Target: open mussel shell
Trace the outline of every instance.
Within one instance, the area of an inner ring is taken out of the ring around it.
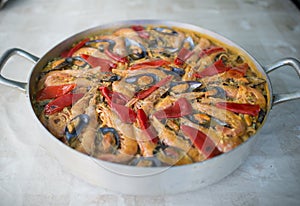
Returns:
[[[121,76],[117,75],[113,75],[111,76],[103,77],[103,79],[100,79],[104,82],[112,82],[121,80]]]
[[[227,95],[225,90],[221,87],[217,86],[214,86],[210,87],[205,87],[200,89],[199,92],[204,92],[208,93],[206,95],[210,97],[220,98],[225,99]]]
[[[189,35],[188,37],[184,39],[182,47],[185,47],[189,49],[190,50],[194,49],[195,45],[194,41],[193,40]]]
[[[177,67],[171,67],[171,71],[175,73],[180,76],[183,76],[185,74],[185,70],[181,68]]]
[[[193,91],[203,85],[201,84],[203,83],[196,81],[179,81],[175,82],[171,82],[170,87],[171,87],[170,91],[176,93],[192,92]]]
[[[153,29],[153,30],[165,35],[177,35],[178,33],[174,30],[170,28],[166,27],[156,27],[154,28]]]
[[[155,155],[156,158],[160,161],[168,165],[172,165],[171,166],[175,165],[179,165],[190,164],[194,162],[192,160],[182,149],[175,147],[170,146],[163,149],[160,149]]]
[[[67,140],[71,145],[71,142],[79,136],[82,131],[88,124],[90,119],[88,115],[86,114],[80,114],[75,117],[68,122],[65,129],[65,135]]]
[[[47,68],[43,70],[42,74],[46,74],[52,71],[56,71],[63,70],[71,69],[73,65],[77,66],[82,68],[87,66],[88,65],[86,61],[82,58],[79,56],[75,56],[77,57],[71,57],[65,58],[65,60],[55,66],[52,66],[52,65],[45,67]]]
[[[131,84],[133,84],[141,86],[147,86],[152,85],[158,82],[159,81],[159,77],[156,75],[152,73],[143,73],[141,74],[137,74],[139,75],[132,76],[125,78],[125,82]]]
[[[147,56],[147,52],[145,47],[141,44],[131,39],[127,38],[125,38],[125,44],[128,54],[129,57],[134,60],[138,60],[146,57]]]
[[[113,50],[113,49],[116,44],[117,43],[113,40],[109,39],[94,39],[96,40],[91,40],[85,43],[86,46],[90,46],[97,45],[97,46],[100,51],[103,50],[104,50],[105,45],[103,44],[108,44],[108,46],[109,50]]]
[[[186,117],[187,119],[196,124],[198,124],[208,128],[211,127],[216,127],[214,126],[219,125],[225,127],[230,127],[227,123],[219,119],[209,115],[200,113],[195,113],[197,114],[187,115]]]
[[[104,146],[105,147],[107,147],[107,142],[110,142],[109,149],[115,149],[115,150],[120,148],[121,146],[120,137],[116,129],[111,127],[102,127],[100,128],[99,128],[96,134],[95,139],[95,146],[99,148],[100,149],[105,150]],[[108,133],[112,134],[113,141],[109,141],[106,139],[105,141],[105,135],[109,134]]]
[[[215,95],[214,93],[213,97],[220,98],[226,98],[226,91],[220,87],[215,87],[213,88],[215,91]]]

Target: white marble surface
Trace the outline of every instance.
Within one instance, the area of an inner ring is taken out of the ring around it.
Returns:
[[[238,170],[218,183],[201,190],[170,196],[158,196],[154,197],[138,196],[132,196],[117,194],[89,184],[65,171],[58,161],[52,157],[50,153],[40,147],[39,143],[46,137],[42,135],[37,124],[33,121],[26,95],[15,89],[0,85],[0,205],[273,205],[300,205],[300,100],[284,103],[273,108],[268,121],[263,128],[250,156]],[[194,24],[217,32],[235,41],[247,50],[264,65],[271,63],[280,58],[290,56],[300,59],[300,13],[293,4],[286,0],[218,0],[204,1],[190,0],[111,0],[107,1],[99,0],[72,0],[67,1],[51,0],[10,0],[0,12],[0,55],[9,48],[16,47],[22,48],[41,57],[46,52],[56,44],[73,34],[91,27],[110,22],[128,19],[161,19],[174,20]],[[299,91],[300,82],[294,71],[282,68],[270,75],[274,88],[274,92],[286,92]],[[26,80],[32,64],[25,61],[20,58],[13,58],[1,74],[20,80]]]

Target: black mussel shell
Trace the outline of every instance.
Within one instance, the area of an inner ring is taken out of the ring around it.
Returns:
[[[121,80],[121,76],[117,75],[112,75],[114,76],[110,76],[106,78],[104,78],[101,80],[104,82],[112,82]]]
[[[178,32],[170,28],[164,27],[156,27],[152,30],[154,30],[162,34],[169,35],[177,35],[178,33]]]
[[[185,70],[181,68],[176,67],[172,67],[171,70],[173,72],[174,72],[180,76],[183,76],[185,74]]]
[[[188,44],[188,46],[189,50],[190,50],[194,49],[195,45],[195,44],[192,38],[191,37],[187,37],[185,40],[184,38],[183,45]]]
[[[171,90],[175,87],[181,85],[186,85],[186,89],[185,87],[184,90],[179,92],[179,93],[186,92],[191,92],[200,87],[201,85],[202,87],[202,83],[197,81],[179,81],[175,82],[171,82],[170,86],[171,88],[170,92],[171,91],[172,91],[176,93],[178,92]]]
[[[146,76],[147,76],[152,78],[152,82],[148,85],[152,85],[159,81],[159,80],[158,76],[152,73],[143,73],[145,74],[140,74],[133,76],[132,76],[125,78],[125,82],[131,84],[136,84],[139,78]]]
[[[101,143],[103,139],[103,135],[107,134],[108,133],[112,133],[114,137],[115,143],[115,148],[118,149],[121,147],[120,137],[118,133],[115,128],[111,127],[103,127],[99,128],[96,134],[95,140],[95,144],[96,146],[101,144]]]
[[[115,44],[116,44],[114,40],[108,39],[95,39],[97,40],[92,40],[85,43],[86,46],[89,46],[95,43],[98,43],[102,42],[110,44],[109,45],[109,49],[111,50],[114,48]]]
[[[128,54],[128,55],[131,59],[136,60],[144,58],[147,56],[147,52],[145,47],[141,44],[131,39],[125,38],[125,43]]]
[[[90,119],[88,115],[86,114],[82,114],[78,115],[69,121],[65,129],[65,131],[66,139],[67,139],[69,143],[75,138],[79,137],[78,136],[82,131],[88,124]]]

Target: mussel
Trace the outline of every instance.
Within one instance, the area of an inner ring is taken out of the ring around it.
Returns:
[[[141,59],[147,56],[147,52],[145,47],[141,44],[131,39],[127,38],[125,38],[125,44],[128,54],[128,55],[131,59],[136,60]]]
[[[190,50],[194,49],[195,45],[195,44],[192,38],[190,36],[186,38],[185,38],[183,42],[182,47],[184,47]]]
[[[174,92],[175,94],[187,92],[191,92],[198,88],[202,85],[202,83],[197,81],[179,81],[175,82],[171,82],[170,86],[171,88],[170,87],[170,92]]]
[[[220,87],[215,87],[212,89],[214,89],[216,93],[213,95],[211,96],[218,98],[224,98],[222,99],[226,98],[226,91]]]
[[[132,76],[125,78],[125,82],[130,84],[134,84],[140,86],[140,87],[145,86],[149,86],[154,84],[158,82],[159,81],[159,77],[156,75],[152,73],[142,73],[144,74],[140,74],[133,76]]]
[[[106,46],[98,43],[103,43],[108,44],[108,48],[111,52],[116,44],[117,43],[113,40],[109,39],[95,39],[97,40],[92,40],[85,43],[86,46],[92,46],[93,44],[97,44],[97,46],[100,51],[104,51],[104,46]]]
[[[265,116],[266,116],[266,110],[265,112],[262,108],[259,112],[258,119],[257,121],[262,124],[263,121]]]
[[[171,67],[171,71],[179,75],[179,76],[183,76],[185,74],[185,70],[181,68],[175,67]]]
[[[84,67],[89,64],[86,62],[86,60],[79,56],[74,56],[76,57],[69,57],[65,59],[65,63],[66,62],[71,65],[76,63],[74,62],[77,61],[84,63],[80,65],[80,67]]]
[[[113,76],[108,76],[106,79],[106,77],[101,80],[104,82],[112,82],[121,80],[121,76],[117,75],[111,75]]]
[[[177,35],[178,33],[178,32],[170,28],[166,27],[156,27],[152,30],[154,30],[162,34],[169,35]]]
[[[60,63],[55,66],[54,67],[50,65],[50,69],[49,67],[45,67],[48,69],[43,70],[43,73],[41,74],[46,74],[52,71],[64,70],[69,69],[74,65],[82,67],[84,67],[88,65],[84,59],[78,56],[74,57],[68,57],[64,59],[64,62],[62,59],[57,61],[61,61],[61,63]],[[79,65],[75,64],[75,61],[81,62]]]
[[[194,114],[185,116],[185,118],[186,118],[190,121],[198,125],[203,125],[201,126],[209,127],[210,120],[210,116],[206,114],[198,113],[196,114]]]
[[[173,54],[179,51],[179,49],[178,47],[174,47],[165,45],[166,44],[164,40],[160,38],[156,38],[158,39],[151,40],[149,44],[149,47],[152,53],[155,55],[155,53],[157,53],[164,56],[169,57]],[[163,46],[164,45],[166,46]]]
[[[212,127],[216,127],[214,126],[219,125],[225,127],[229,127],[229,125],[225,122],[212,116],[210,116],[206,114],[201,113],[197,113],[195,114],[186,116],[186,118],[190,120],[192,122],[198,125],[201,125],[207,128]]]
[[[162,71],[166,74],[168,75],[172,75],[173,76],[173,80],[178,81],[180,81],[182,76],[184,75],[185,71],[183,69],[175,67],[171,67],[171,70],[168,70],[164,68],[160,67],[157,68],[157,69]]]
[[[121,146],[120,137],[118,133],[115,128],[111,127],[103,127],[99,128],[96,134],[94,142],[96,147],[100,150],[104,151],[115,150],[119,149]],[[109,134],[111,135],[108,135]]]
[[[75,117],[68,122],[65,129],[65,134],[66,138],[70,145],[71,145],[74,140],[77,139],[77,138],[85,127],[88,125],[90,119],[88,115],[86,114],[80,114]]]
[[[229,127],[229,125],[225,122],[219,119],[212,116],[211,117],[210,126],[213,127],[215,127],[215,125],[220,125],[224,127]]]
[[[193,163],[193,160],[181,149],[176,147],[170,146],[164,149],[160,149],[155,155],[156,158],[160,161],[166,164],[171,166],[176,165],[180,165]]]
[[[128,164],[132,166],[147,167],[157,167],[162,166],[162,164],[157,158],[153,157],[137,157],[133,159],[133,160]]]
[[[212,87],[205,87],[198,90],[200,92],[205,92],[207,97],[212,97],[226,99],[226,92],[223,88],[216,86]]]

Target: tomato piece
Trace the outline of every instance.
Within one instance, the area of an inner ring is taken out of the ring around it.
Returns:
[[[194,53],[194,52],[189,50],[184,47],[182,47],[178,54],[178,55],[174,61],[175,64],[178,65],[183,65],[186,60],[191,57]]]
[[[140,127],[143,131],[149,138],[153,143],[157,143],[158,141],[158,136],[157,132],[153,126],[151,125],[149,120],[146,114],[143,109],[138,109],[137,112],[137,119],[140,126]]]
[[[74,94],[70,93],[59,97],[53,100],[46,105],[44,109],[44,113],[47,115],[49,115],[53,114],[62,110],[66,107],[70,106],[81,98],[82,98],[84,94],[80,93],[78,94]]]
[[[204,77],[211,76],[228,71],[232,68],[231,67],[227,67],[223,62],[221,59],[217,61],[213,64],[209,66],[200,72],[195,73],[194,76],[198,78],[202,78]]]
[[[185,98],[179,98],[178,100],[173,103],[174,104],[162,110],[160,110],[154,113],[153,115],[158,119],[172,118],[176,118],[191,114],[193,111],[193,109],[189,101]]]
[[[91,67],[95,67],[99,66],[101,67],[101,71],[104,72],[111,72],[111,71],[112,68],[116,68],[118,66],[111,61],[106,59],[105,59],[92,56],[84,54],[81,54],[81,57],[86,60],[86,61]]]
[[[259,105],[247,104],[242,103],[226,102],[217,102],[216,105],[216,107],[223,109],[224,109],[237,113],[248,114],[253,116],[257,116],[258,115],[260,111],[260,107]]]
[[[38,92],[37,91],[37,95],[36,100],[39,101],[43,101],[41,100],[56,98],[63,95],[68,93],[73,90],[76,86],[76,84],[66,84],[62,85],[48,86],[44,88]]]
[[[65,51],[61,53],[61,56],[64,58],[70,57],[77,51],[84,46],[86,42],[91,41],[89,40],[91,39],[87,38],[85,39],[84,39],[78,43],[68,51]]]
[[[199,149],[203,155],[207,158],[211,158],[221,153],[218,149],[215,144],[210,138],[209,136],[202,132],[201,131],[189,126],[185,125],[181,125],[181,130],[185,136],[187,136],[192,142],[195,146],[195,147]]]
[[[146,98],[147,97],[155,91],[162,86],[166,85],[170,80],[171,82],[172,76],[169,76],[165,78],[160,81],[148,89],[142,91],[136,94],[137,99],[141,100]]]
[[[171,63],[167,61],[162,59],[156,59],[158,60],[154,60],[140,63],[132,65],[129,69],[130,70],[134,70],[146,68],[151,67],[158,67],[170,64]]]

